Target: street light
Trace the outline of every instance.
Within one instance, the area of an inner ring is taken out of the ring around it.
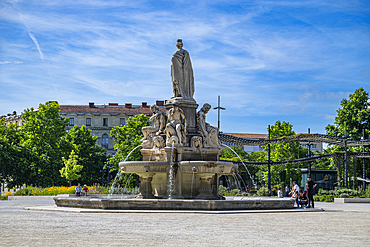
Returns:
[[[212,109],[217,109],[218,111],[218,129],[220,132],[220,110],[226,110],[226,108],[221,107],[220,104],[220,95],[218,95],[218,106]]]

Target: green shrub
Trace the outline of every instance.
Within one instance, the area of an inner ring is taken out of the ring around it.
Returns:
[[[350,198],[349,194],[343,193],[340,195],[340,198]]]
[[[35,191],[39,192],[43,189],[36,187],[28,186],[25,188],[21,189],[14,193],[16,194],[13,195],[18,196],[26,196],[33,195]]]
[[[258,189],[258,194],[261,196],[268,196],[268,188],[266,187],[260,187],[262,188]]]
[[[238,189],[234,189],[230,191],[230,195],[233,196],[235,196],[239,194],[240,192],[240,190]]]
[[[221,185],[219,185],[219,195],[224,195],[225,196],[228,190],[225,186]]]

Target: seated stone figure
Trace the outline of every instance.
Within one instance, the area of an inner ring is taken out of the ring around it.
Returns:
[[[156,104],[151,104],[150,109],[153,113],[154,114],[150,117],[149,121],[153,121],[153,122],[152,126],[147,126],[142,128],[142,132],[144,136],[141,140],[143,142],[142,145],[145,148],[152,148],[154,144],[153,139],[154,136],[157,136],[164,132],[163,131],[165,127],[166,119],[165,115],[159,108]]]
[[[173,141],[177,144],[181,146],[186,146],[186,129],[187,125],[185,115],[181,108],[178,107],[178,104],[174,104],[172,108],[168,111],[168,118],[166,128],[165,130],[167,138],[166,143],[167,146],[171,146]]]
[[[206,103],[205,103],[201,109],[197,113],[197,127],[199,131],[203,138],[203,147],[206,148],[220,148],[219,139],[218,140],[219,132],[219,131],[217,127],[212,126],[206,122],[206,115],[212,106]]]

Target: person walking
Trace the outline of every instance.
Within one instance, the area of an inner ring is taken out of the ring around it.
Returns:
[[[315,189],[316,185],[311,179],[311,177],[308,177],[307,179],[308,181],[306,185],[308,193],[308,204],[306,208],[310,208],[312,203],[312,208],[314,208],[314,201],[313,196],[315,192],[314,187]]]
[[[294,198],[296,202],[298,208],[299,206],[299,201],[298,199],[300,188],[295,180],[293,183],[293,187],[292,189],[293,193],[292,198]]]

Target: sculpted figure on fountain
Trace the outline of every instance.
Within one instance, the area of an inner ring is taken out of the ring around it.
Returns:
[[[208,123],[206,121],[206,115],[212,106],[207,103],[205,103],[201,109],[197,113],[197,126],[198,130],[202,136],[203,138],[203,147],[206,148],[220,148],[220,145],[218,137],[219,135],[219,131],[217,127],[212,126]]]
[[[189,54],[186,50],[182,49],[183,45],[182,40],[178,38],[176,45],[178,49],[173,55],[171,61],[172,62],[171,69],[171,77],[174,95],[174,97],[181,97],[185,99],[193,99],[194,91],[194,82],[193,71],[191,62]]]
[[[168,112],[168,118],[166,128],[165,130],[166,134],[166,144],[167,146],[171,146],[173,141],[174,143],[175,141],[175,145],[185,146],[187,145],[186,136],[187,132],[186,129],[187,125],[185,115],[182,109],[177,106],[179,105],[175,103],[172,107]]]
[[[142,132],[144,136],[141,140],[143,142],[142,144],[143,148],[151,149],[154,145],[154,138],[159,135],[162,134],[165,128],[166,121],[166,117],[165,115],[159,108],[156,104],[151,104],[150,109],[153,113],[149,120],[153,122],[152,126],[147,126],[142,128]]]

